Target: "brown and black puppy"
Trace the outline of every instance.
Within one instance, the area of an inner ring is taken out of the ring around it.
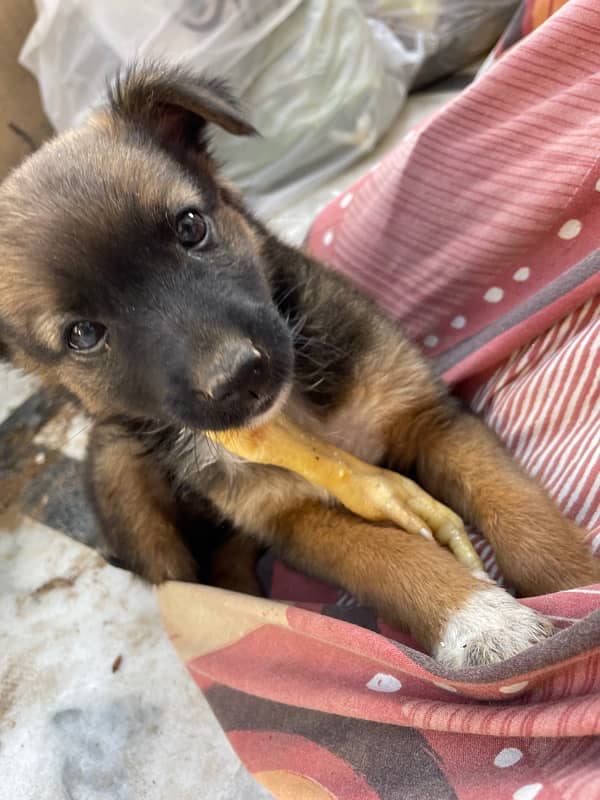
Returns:
[[[70,391],[95,421],[89,458],[91,487],[112,553],[150,581],[196,580],[206,573],[194,555],[195,545],[221,525],[236,532],[224,551],[241,573],[243,552],[255,542],[271,547],[295,567],[340,585],[380,611],[393,624],[406,628],[441,661],[457,665],[494,661],[510,656],[550,633],[551,626],[500,589],[477,580],[445,550],[395,528],[369,524],[333,504],[324,494],[287,470],[242,462],[208,441],[202,432],[252,424],[282,410],[302,427],[368,461],[403,471],[414,470],[422,486],[486,533],[506,577],[526,596],[594,582],[598,575],[578,529],[562,517],[543,490],[523,473],[481,423],[460,409],[433,378],[426,363],[397,327],[342,278],[272,235],[245,208],[240,198],[219,176],[207,146],[206,127],[209,122],[240,136],[254,133],[222,84],[154,65],[135,67],[117,82],[106,110],[95,113],[84,127],[55,138],[16,170],[0,189],[0,337],[12,363]]]

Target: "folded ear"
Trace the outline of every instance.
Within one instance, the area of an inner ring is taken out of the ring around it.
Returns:
[[[206,145],[206,123],[212,123],[235,135],[247,136],[257,133],[252,125],[239,114],[236,100],[225,81],[196,75],[184,68],[164,65],[156,62],[142,62],[131,66],[123,73],[118,76],[109,94],[110,106],[113,115],[128,124],[142,127],[166,148],[186,151],[203,149]]]

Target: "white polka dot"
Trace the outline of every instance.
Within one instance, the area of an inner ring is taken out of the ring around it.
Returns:
[[[500,687],[499,691],[504,694],[511,694],[516,693],[527,687],[529,681],[523,681],[518,683],[510,685]]]
[[[494,760],[494,765],[497,767],[504,768],[512,766],[517,763],[522,759],[523,755],[522,751],[517,748],[503,748],[497,755]]]
[[[383,673],[377,673],[370,679],[366,685],[368,688],[376,692],[389,693],[395,692],[401,689],[402,684],[398,679],[391,675]]]
[[[437,682],[433,682],[436,687],[437,685],[437,687],[453,693],[456,693],[458,690],[454,687],[445,683]]]
[[[459,315],[452,320],[450,324],[453,328],[457,329],[461,329],[465,327],[467,321],[465,317],[461,315]]]
[[[504,292],[501,288],[497,287],[492,287],[486,292],[484,296],[484,300],[490,303],[497,303],[501,301],[504,296]]]
[[[353,193],[349,192],[343,196],[340,202],[340,207],[342,208],[346,208],[349,206],[353,199]]]
[[[529,267],[521,267],[514,272],[513,276],[513,280],[517,282],[523,282],[528,280],[530,276],[531,272]]]
[[[595,186],[595,190],[600,192],[600,180],[599,178],[596,182]]]
[[[437,336],[433,335],[429,335],[425,337],[423,341],[425,346],[431,348],[435,347],[438,344],[439,340]]]
[[[323,241],[324,245],[328,246],[331,245],[334,239],[334,234],[332,230],[331,229],[326,231],[323,237]]]
[[[513,793],[513,800],[533,800],[539,793],[543,787],[543,784],[539,783],[535,783],[522,786]]]
[[[579,235],[582,229],[582,224],[580,220],[575,219],[571,219],[564,223],[558,232],[559,238],[566,240],[572,239]]]

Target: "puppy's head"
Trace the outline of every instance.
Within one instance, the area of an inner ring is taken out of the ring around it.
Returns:
[[[219,176],[207,150],[206,125],[213,123],[236,135],[250,135],[254,129],[241,117],[223,84],[200,79],[179,70],[151,66],[133,68],[117,81],[108,108],[93,115],[86,126],[55,138],[16,170],[0,188],[0,339],[13,362],[61,385],[80,398],[89,413],[102,417],[122,415],[215,430],[243,425],[267,413],[284,394],[292,371],[291,333],[273,304],[262,253],[262,235]]]

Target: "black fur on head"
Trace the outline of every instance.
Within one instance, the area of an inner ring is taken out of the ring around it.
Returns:
[[[204,430],[244,425],[270,410],[285,393],[293,368],[291,333],[274,303],[263,232],[220,176],[207,148],[206,126],[213,123],[236,135],[251,135],[255,129],[243,119],[229,90],[222,82],[193,75],[184,69],[152,63],[134,65],[117,78],[105,109],[95,112],[83,128],[60,135],[29,158],[0,188],[0,332],[12,361],[71,391],[95,417],[119,416],[164,421]]]

